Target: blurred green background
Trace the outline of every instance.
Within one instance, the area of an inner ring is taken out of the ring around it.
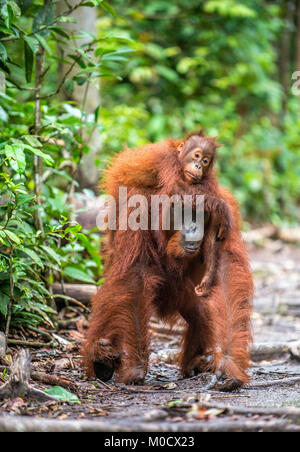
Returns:
[[[114,0],[113,4],[117,12],[117,19],[105,15],[97,21],[99,34],[109,31],[124,33],[133,40],[130,47],[134,52],[116,55],[116,60],[109,64],[117,66],[124,57],[128,59],[119,74],[123,80],[103,80],[101,85],[103,136],[103,146],[101,155],[105,157],[120,150],[126,142],[130,148],[151,141],[159,141],[168,136],[181,137],[187,132],[203,127],[209,135],[219,135],[219,141],[225,145],[220,149],[218,166],[221,182],[232,190],[240,202],[246,219],[254,224],[268,222],[276,224],[299,221],[300,177],[300,96],[292,95],[292,73],[300,68],[299,1],[235,0],[188,0],[130,1]]]

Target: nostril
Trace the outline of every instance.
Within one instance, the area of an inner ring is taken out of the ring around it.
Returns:
[[[189,228],[184,230],[184,234],[186,237],[192,235],[190,234],[194,234],[195,233],[197,228],[193,227],[191,227]]]
[[[194,223],[189,223],[185,228],[184,226],[183,231],[182,235],[184,239],[185,242],[198,242],[202,240],[203,236],[203,226],[199,225],[198,224],[193,222]]]

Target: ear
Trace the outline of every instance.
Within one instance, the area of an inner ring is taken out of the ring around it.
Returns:
[[[210,137],[213,141],[216,149],[222,147],[223,145],[224,144],[220,144],[215,141],[219,138],[218,134],[217,136],[211,137]]]
[[[181,142],[177,147],[178,154],[180,155],[184,147],[184,142]]]

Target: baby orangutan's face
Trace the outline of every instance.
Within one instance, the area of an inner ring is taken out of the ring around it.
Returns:
[[[186,181],[192,184],[197,184],[212,170],[215,154],[216,145],[210,140],[203,137],[195,136],[191,136],[184,144],[180,152],[180,158],[184,175]]]

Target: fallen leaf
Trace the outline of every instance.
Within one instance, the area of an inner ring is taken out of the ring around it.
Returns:
[[[67,369],[70,368],[70,360],[67,358],[62,358],[62,359],[55,361],[55,370]]]
[[[78,331],[76,330],[70,330],[69,332],[69,336],[74,340],[79,341],[77,342],[82,342],[84,339],[84,335]]]
[[[163,386],[165,389],[169,389],[171,390],[176,388],[177,386],[177,384],[173,382],[172,382],[168,384]]]
[[[213,408],[207,409],[198,404],[193,404],[190,411],[188,411],[187,416],[188,417],[192,417],[198,419],[204,420],[208,420],[217,416],[223,413],[225,409],[217,409]]]
[[[68,391],[60,386],[52,386],[54,387],[44,390],[45,393],[54,397],[58,400],[62,402],[64,402],[80,404],[78,397],[74,394]]]
[[[19,408],[27,404],[26,403],[26,402],[21,398],[20,397],[13,399],[11,402],[10,409],[13,411],[19,411]]]

